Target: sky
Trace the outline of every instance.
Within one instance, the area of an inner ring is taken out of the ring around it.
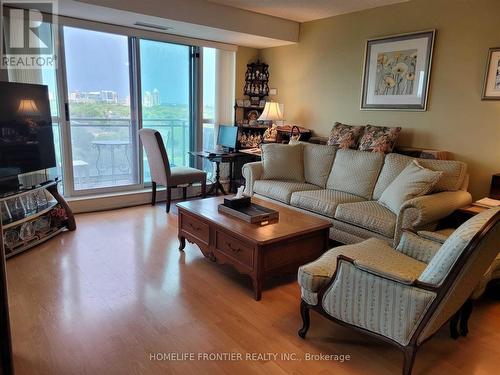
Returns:
[[[64,36],[66,67],[69,92],[76,91],[91,91],[110,90],[118,92],[118,100],[122,102],[129,95],[129,76],[128,41],[126,36],[112,34],[68,27],[64,27]],[[160,93],[160,100],[162,104],[189,104],[189,47],[185,46],[141,39],[140,43],[141,82],[143,92],[158,89]],[[207,79],[213,81],[213,77]],[[208,85],[212,84],[207,81]]]

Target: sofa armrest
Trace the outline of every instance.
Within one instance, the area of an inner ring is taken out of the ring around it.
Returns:
[[[245,180],[245,188],[244,193],[247,195],[252,196],[254,192],[253,193],[253,188],[254,182],[260,178],[263,172],[263,166],[262,162],[250,162],[252,163],[247,163],[243,166],[242,170],[242,174]]]
[[[460,190],[456,191],[448,191],[417,197],[409,200],[403,204],[398,215],[396,226],[395,243],[398,243],[403,229],[408,229],[415,232],[437,222],[453,213],[454,211],[471,203],[472,199],[470,192]]]

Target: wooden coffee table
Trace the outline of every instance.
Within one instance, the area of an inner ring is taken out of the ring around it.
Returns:
[[[264,280],[273,276],[297,272],[299,266],[316,259],[328,248],[329,238],[329,229],[332,225],[330,221],[252,197],[253,202],[279,211],[279,219],[262,226],[258,224],[251,224],[227,214],[218,212],[218,205],[223,202],[223,196],[205,199],[178,203],[178,235],[180,243],[180,250],[184,249],[186,240],[197,245],[205,256],[215,262],[222,264],[230,264],[241,273],[249,275],[252,279],[256,301],[260,300]]]

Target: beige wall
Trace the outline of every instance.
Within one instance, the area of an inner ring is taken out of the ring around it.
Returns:
[[[235,99],[246,98],[243,94],[245,80],[246,64],[257,61],[259,54],[259,50],[253,48],[245,47],[238,47],[236,54],[236,71],[235,94]]]
[[[434,148],[451,151],[455,158],[467,162],[471,176],[470,189],[476,199],[488,194],[491,174],[500,172],[500,101],[480,101],[488,47],[500,47],[500,31],[499,26],[500,0],[413,0],[408,2],[301,24],[300,42],[295,45],[260,50],[260,58],[271,66],[271,86],[278,89],[277,100],[285,104],[285,113],[287,120],[297,122],[311,128],[319,135],[327,135],[334,121],[339,121],[351,124],[372,124],[404,127],[400,145]],[[429,99],[427,112],[375,111],[363,111],[359,109],[365,41],[370,38],[429,29],[437,29]],[[237,76],[237,86],[242,77]]]

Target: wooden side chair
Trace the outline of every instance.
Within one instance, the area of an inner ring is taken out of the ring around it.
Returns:
[[[187,187],[195,183],[201,183],[201,194],[204,199],[206,192],[206,172],[190,167],[171,167],[169,163],[168,156],[161,135],[157,130],[151,129],[142,129],[138,132],[146,153],[150,170],[152,182],[152,200],[151,204],[155,206],[156,200],[157,185],[161,185],[166,187],[167,196],[166,203],[166,212],[168,213],[170,209],[171,199],[171,192],[172,188],[182,187],[183,191],[183,199],[187,199]]]
[[[422,237],[412,232],[405,232],[396,250],[382,240],[372,238],[356,244],[338,247],[328,251],[317,260],[299,268],[298,281],[301,287],[301,311],[303,326],[297,334],[304,339],[310,324],[309,311],[314,310],[331,320],[343,325],[348,326],[393,344],[400,348],[404,354],[403,375],[410,375],[418,348],[449,321],[452,337],[467,336],[468,322],[472,309],[471,298],[499,251],[500,235],[500,207],[490,209],[470,219],[459,227],[442,243]],[[456,331],[458,322],[461,332]]]

